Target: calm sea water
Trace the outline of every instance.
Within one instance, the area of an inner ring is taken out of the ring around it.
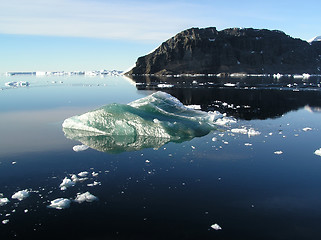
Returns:
[[[82,143],[65,138],[61,125],[65,119],[76,114],[80,114],[110,103],[126,103],[148,95],[157,90],[157,85],[137,85],[123,77],[51,77],[18,76],[14,77],[1,77],[0,84],[0,198],[8,198],[10,202],[0,205],[0,239],[45,239],[49,238],[68,239],[321,239],[321,157],[313,153],[321,147],[321,97],[318,80],[302,83],[302,88],[271,84],[267,86],[248,82],[249,87],[238,84],[225,87],[219,84],[205,86],[198,81],[162,90],[171,94],[187,105],[200,105],[203,110],[218,110],[236,118],[238,122],[228,127],[223,127],[205,136],[180,143],[169,143],[157,148],[148,148],[114,154],[92,148],[77,152],[72,148]],[[77,195],[88,191],[100,200],[90,202],[78,203],[72,201],[69,208],[58,210],[47,206],[57,198],[75,199]],[[87,179],[63,191],[59,186],[64,178],[81,172],[88,172]],[[8,81],[28,81],[30,86],[14,88],[4,86]],[[253,129],[261,134],[253,136],[230,131],[239,128]],[[29,196],[21,201],[11,198],[14,193],[25,189],[29,192]],[[217,223],[222,229],[217,231],[210,227]]]

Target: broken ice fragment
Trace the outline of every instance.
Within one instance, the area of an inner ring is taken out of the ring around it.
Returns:
[[[10,222],[8,221],[10,220],[6,219],[2,221],[2,224],[6,224]]]
[[[12,195],[12,199],[16,199],[20,201],[21,201],[26,198],[29,197],[29,192],[26,188],[25,190],[22,190],[17,192]]]
[[[313,129],[309,127],[306,127],[301,130],[306,131],[311,131]]]
[[[222,229],[219,225],[215,223],[216,224],[211,225],[211,228],[215,230],[222,230]]]
[[[321,148],[316,150],[315,150],[314,154],[320,156],[321,156]]]
[[[89,173],[87,171],[83,171],[83,172],[78,173],[78,176],[82,177],[86,177]]]
[[[9,202],[8,198],[0,198],[0,206],[4,206],[5,205]]]
[[[59,198],[57,199],[56,199],[50,202],[52,203],[47,207],[52,208],[59,209],[59,210],[67,208],[70,206],[70,202],[72,202],[68,199],[64,198]]]
[[[90,193],[91,192],[85,192],[87,193],[79,194],[78,192],[77,198],[76,196],[75,202],[81,203],[86,202],[92,202],[98,200],[98,198]]]
[[[66,177],[63,179],[63,181],[59,186],[61,190],[65,190],[69,187],[71,187],[75,185],[75,182],[70,179]]]
[[[279,155],[284,153],[281,151],[275,151],[274,154]]]

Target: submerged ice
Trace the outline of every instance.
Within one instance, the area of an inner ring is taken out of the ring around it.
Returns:
[[[192,109],[185,106],[176,98],[164,92],[157,92],[146,97],[137,100],[128,104],[110,104],[84,114],[79,116],[74,116],[65,120],[63,124],[63,129],[67,137],[81,142],[85,145],[103,151],[128,151],[151,147],[159,147],[170,141],[179,142],[206,135],[220,125],[224,116],[218,112],[206,112]]]

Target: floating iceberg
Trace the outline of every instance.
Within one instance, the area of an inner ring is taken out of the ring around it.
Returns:
[[[60,209],[58,210],[64,209],[69,207],[71,202],[69,199],[63,198],[60,198],[56,199],[50,202],[52,203],[47,207],[51,208]]]
[[[320,156],[321,156],[321,148],[316,150],[315,150],[314,154]]]
[[[164,92],[158,92],[127,104],[110,104],[79,116],[74,116],[65,120],[63,124],[63,130],[67,138],[77,140],[90,147],[102,151],[118,152],[138,150],[144,148],[157,148],[170,141],[175,142],[182,142],[197,137],[203,136],[216,129],[218,125],[222,125],[222,121],[223,115],[218,112],[205,112],[188,108],[182,104],[179,100]]]
[[[75,185],[76,183],[70,179],[66,177],[63,179],[63,181],[59,186],[62,191],[66,190],[68,187],[71,187]]]
[[[1,198],[0,196],[0,206],[4,206],[5,205],[9,202],[8,198]]]
[[[76,202],[80,203],[87,202],[92,202],[98,200],[98,198],[90,193],[91,192],[85,192],[87,193],[80,194],[78,193],[76,198],[75,201]]]
[[[222,228],[217,224],[213,224],[212,226],[211,224],[211,228],[215,230],[222,230]]]
[[[17,192],[12,195],[12,199],[16,199],[20,201],[21,201],[26,198],[29,197],[29,192],[26,188],[26,190],[22,190]]]

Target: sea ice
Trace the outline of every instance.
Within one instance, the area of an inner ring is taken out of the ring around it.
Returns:
[[[316,150],[315,150],[314,154],[320,156],[321,156],[321,148]]]
[[[59,186],[61,190],[65,190],[69,187],[71,187],[75,185],[75,182],[70,179],[66,177],[63,179],[63,181]]]
[[[222,229],[219,225],[215,223],[216,224],[211,225],[211,228],[215,230],[222,230]]]
[[[101,185],[101,182],[94,181],[93,183],[89,184],[87,184],[88,187],[92,187],[97,185]]]
[[[301,130],[306,131],[311,131],[313,129],[309,127],[306,127]]]
[[[279,155],[284,153],[281,151],[275,151],[274,154]]]
[[[91,192],[87,192],[82,194],[78,193],[76,198],[75,201],[76,202],[80,203],[87,202],[92,202],[98,200],[98,198],[90,193]]]
[[[87,150],[89,147],[85,145],[76,145],[73,147],[73,151],[78,152]]]
[[[78,173],[78,176],[82,177],[86,177],[89,173],[87,171],[83,171],[83,172]]]
[[[12,199],[16,199],[20,201],[21,201],[26,198],[29,197],[29,192],[26,188],[25,190],[22,190],[17,192],[12,195]]]
[[[5,205],[9,202],[8,198],[0,198],[0,206],[4,206]]]
[[[58,210],[64,209],[69,207],[71,202],[69,199],[63,198],[60,198],[56,199],[50,202],[52,203],[47,207],[51,208],[60,209]]]
[[[8,221],[10,220],[6,219],[2,221],[2,224],[6,224],[10,222]]]

